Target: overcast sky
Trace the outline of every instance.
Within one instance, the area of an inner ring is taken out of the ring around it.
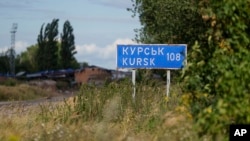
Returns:
[[[0,0],[0,53],[10,47],[11,36],[10,31],[13,23],[18,23],[18,28],[16,34],[16,53],[19,54],[29,46],[37,43],[37,38],[42,24],[51,22],[55,18],[59,18],[59,30],[61,33],[63,24],[67,20],[69,20],[74,29],[75,41],[76,49],[78,53],[75,56],[79,62],[87,62],[91,65],[96,65],[111,69],[116,69],[116,44],[132,44],[135,36],[134,29],[140,28],[139,19],[131,17],[132,13],[127,11],[126,9],[132,6],[131,0]]]

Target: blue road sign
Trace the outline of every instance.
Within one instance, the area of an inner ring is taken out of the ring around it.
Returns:
[[[136,68],[145,69],[180,69],[184,67],[187,54],[187,45],[185,44],[139,44],[137,45],[117,45],[117,67],[120,68],[127,68],[138,69]]]

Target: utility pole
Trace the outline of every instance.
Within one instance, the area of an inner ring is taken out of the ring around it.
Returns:
[[[16,56],[15,49],[15,34],[17,30],[17,23],[13,23],[11,31],[10,30],[11,36],[11,46],[9,52],[10,50],[9,55],[10,71],[11,76],[15,76],[15,54]]]

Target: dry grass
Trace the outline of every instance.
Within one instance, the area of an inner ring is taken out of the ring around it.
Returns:
[[[84,122],[80,120],[80,121],[73,123],[66,122],[66,123],[59,122],[56,120],[51,119],[46,122],[39,118],[41,113],[41,105],[32,106],[12,105],[6,106],[2,106],[0,112],[0,141],[20,141],[22,140],[27,141],[31,140],[40,141],[52,141],[56,140],[65,141],[104,141],[108,140],[113,141],[157,141],[169,139],[172,141],[194,139],[192,128],[191,122],[181,114],[177,114],[173,112],[166,113],[166,114],[159,118],[163,124],[159,125],[156,129],[158,131],[145,131],[143,130],[138,132],[136,129],[138,125],[138,119],[140,119],[140,115],[135,115],[131,109],[126,109],[123,119],[119,122],[113,122],[118,115],[117,111],[119,98],[115,97],[108,103],[103,107],[105,107],[103,115],[104,115],[104,119],[100,121],[90,121]],[[62,102],[57,103],[47,103],[42,106],[51,107],[51,112],[55,114],[60,113],[63,111],[58,111],[59,109],[54,107],[62,106]],[[72,97],[68,102],[72,101]]]
[[[26,84],[19,84],[21,85],[13,86],[4,86],[0,85],[0,101],[7,101],[26,100],[35,99],[43,97],[49,97],[54,93],[50,91],[47,91],[38,87],[32,86],[30,86]]]
[[[19,140],[24,137],[28,135],[33,131],[35,131],[33,129],[36,125],[36,112],[38,109],[38,107],[33,107],[35,106],[30,107],[17,104],[13,105],[11,104],[9,105],[5,105],[0,107],[0,120],[1,118],[0,125],[0,132],[1,132],[0,136],[0,140]]]
[[[88,105],[92,112],[101,112],[100,114],[96,114],[99,118],[83,120],[82,117],[86,115],[85,111],[80,114],[76,111],[75,107],[79,97],[71,97],[65,101],[53,102],[54,103],[47,102],[40,105],[27,105],[15,104],[5,105],[0,107],[0,141],[53,141],[57,140],[64,141],[143,141],[163,141],[167,140],[176,141],[198,141],[197,135],[193,128],[192,119],[185,114],[176,111],[177,102],[178,96],[173,94],[171,98],[165,100],[165,105],[161,105],[161,101],[164,101],[164,96],[161,100],[162,90],[165,95],[165,90],[144,87],[141,88],[142,92],[146,91],[148,95],[143,94],[140,100],[137,100],[139,107],[135,108],[129,99],[131,95],[130,91],[125,88],[121,89],[115,85],[110,89],[95,90],[89,95],[93,94],[93,104],[98,104],[103,106]],[[108,97],[104,100],[103,94],[103,93],[108,94]],[[101,110],[90,108],[104,108]],[[112,92],[117,92],[118,94],[112,94]]]

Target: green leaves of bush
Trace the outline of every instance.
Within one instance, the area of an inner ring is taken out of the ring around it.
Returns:
[[[191,111],[196,123],[198,131],[203,135],[209,135],[215,140],[218,136],[222,136],[222,138],[227,139],[229,124],[235,123],[239,124],[250,123],[250,87],[249,83],[250,77],[250,53],[249,49],[250,43],[249,20],[250,12],[250,3],[243,0],[235,1],[231,0],[225,1],[216,1],[212,0],[208,2],[203,1],[204,6],[201,12],[203,17],[207,16],[205,20],[211,24],[211,26],[207,31],[207,46],[201,45],[197,42],[189,53],[189,58],[190,62],[183,72],[185,89],[187,93],[191,93],[191,104],[190,102]],[[209,97],[204,97],[207,93]]]
[[[202,131],[216,136],[220,134],[224,134],[228,131],[229,125],[234,123],[241,124],[245,124],[250,123],[250,87],[249,83],[250,77],[250,63],[249,65],[250,57],[250,52],[244,49],[240,49],[240,51],[236,53],[232,54],[220,50],[215,52],[214,58],[208,63],[209,67],[215,65],[214,70],[209,75],[213,75],[216,80],[210,83],[211,87],[210,88],[215,90],[213,90],[215,97],[209,101],[209,105],[198,112],[198,116],[196,116],[197,123],[199,127],[202,127]]]

